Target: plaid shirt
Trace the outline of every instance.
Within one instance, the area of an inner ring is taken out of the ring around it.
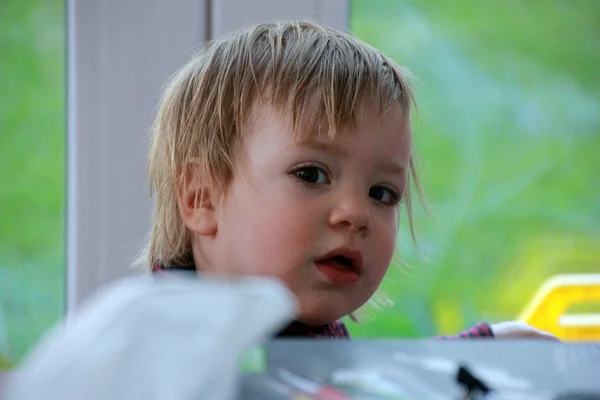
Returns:
[[[345,324],[340,321],[336,321],[329,324],[319,325],[310,325],[298,321],[294,321],[275,336],[278,338],[311,338],[334,339],[350,339],[351,337]],[[484,322],[480,322],[472,327],[455,335],[439,336],[435,339],[460,339],[465,338],[469,339],[484,338],[491,338],[494,336],[490,325]],[[183,267],[164,267],[160,262],[156,262],[153,266],[152,274],[159,275],[167,275],[169,271],[195,272],[195,266]]]

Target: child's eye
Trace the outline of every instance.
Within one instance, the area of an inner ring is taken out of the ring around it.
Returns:
[[[312,184],[325,184],[329,182],[326,173],[320,168],[312,166],[306,166],[308,167],[303,167],[296,169],[293,173],[295,176],[305,182]]]
[[[369,191],[369,196],[374,199],[386,205],[395,206],[400,202],[401,198],[398,192],[394,190],[384,186],[373,186]]]

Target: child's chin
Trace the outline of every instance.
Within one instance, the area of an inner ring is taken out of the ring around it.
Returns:
[[[303,313],[296,319],[300,322],[311,325],[320,325],[329,324],[333,322],[337,321],[344,317],[346,314],[342,312],[337,312],[332,310],[324,313],[322,309],[319,313]]]
[[[358,305],[355,301],[354,293],[339,293],[327,291],[323,292],[316,292],[306,293],[297,297],[299,304],[300,312],[296,319],[297,321],[312,325],[319,325],[328,324],[338,321],[351,313],[356,309]]]

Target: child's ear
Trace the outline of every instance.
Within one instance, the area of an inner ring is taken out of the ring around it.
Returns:
[[[178,191],[178,203],[181,217],[186,226],[194,233],[206,236],[214,235],[217,231],[217,221],[214,204],[214,200],[208,187],[204,184],[205,180],[201,173],[200,166],[196,163],[189,163],[186,167],[187,170],[185,174],[186,178],[181,184]]]

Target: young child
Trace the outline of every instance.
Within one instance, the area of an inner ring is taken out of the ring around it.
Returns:
[[[301,310],[298,319],[279,336],[350,337],[341,319],[364,305],[380,286],[395,252],[401,210],[405,210],[413,237],[413,191],[421,192],[415,166],[410,117],[415,98],[406,72],[379,51],[350,36],[306,22],[257,25],[228,35],[210,44],[171,79],[164,94],[153,129],[149,157],[149,175],[155,196],[152,226],[146,248],[138,263],[156,273],[181,270],[228,275],[258,275],[279,277],[295,295]],[[547,337],[547,335],[522,324],[489,325],[482,322],[457,337],[528,336]]]

